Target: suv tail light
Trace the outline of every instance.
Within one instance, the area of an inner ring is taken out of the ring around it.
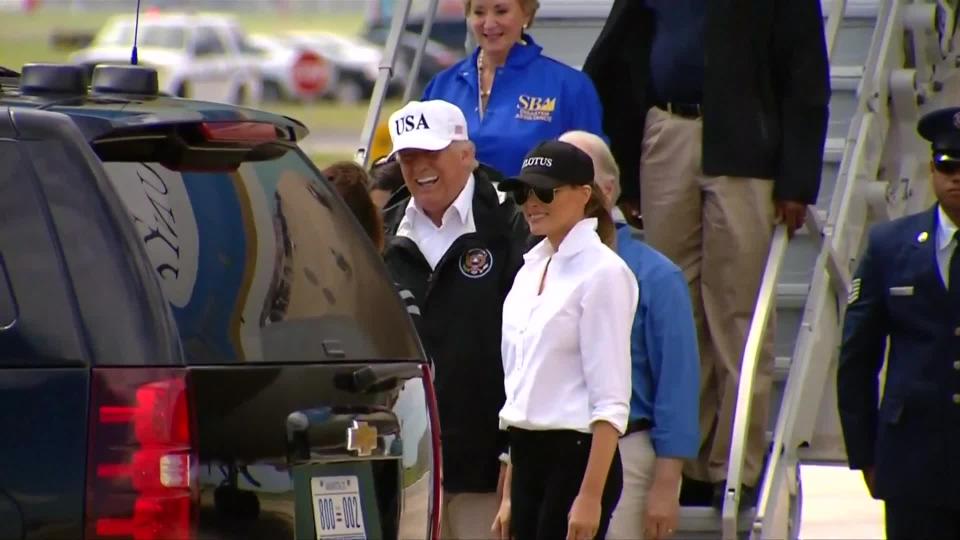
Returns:
[[[271,142],[279,140],[276,125],[260,122],[237,122],[223,121],[221,122],[205,122],[200,124],[201,133],[206,141],[215,142],[256,143]]]
[[[429,525],[430,539],[437,540],[441,538],[440,530],[442,510],[442,462],[440,428],[437,400],[433,383],[431,367],[427,364],[421,364],[422,378],[425,389],[425,395],[429,416],[432,440],[432,472],[431,501],[429,517],[430,521]]]
[[[93,370],[86,491],[86,539],[91,540],[186,540],[194,537],[199,493],[197,482],[192,408],[188,390],[187,370],[179,368],[135,369],[110,368]]]

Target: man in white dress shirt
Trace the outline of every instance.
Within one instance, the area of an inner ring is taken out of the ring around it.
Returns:
[[[502,305],[521,263],[530,232],[512,200],[500,200],[488,174],[478,165],[462,111],[450,103],[436,100],[409,103],[389,117],[389,125],[393,146],[406,184],[388,200],[384,213],[387,236],[383,258],[399,290],[410,291],[421,316],[415,319],[421,340],[434,366],[442,438],[444,503],[442,537],[452,539],[486,539],[499,505],[500,455],[506,448],[506,437],[498,430],[498,413],[504,402],[504,381],[500,349]]]

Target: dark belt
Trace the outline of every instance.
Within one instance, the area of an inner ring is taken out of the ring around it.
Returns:
[[[629,421],[625,432],[623,436],[625,437],[629,435],[638,432],[652,430],[653,424],[649,419],[645,418],[641,418],[639,419]]]
[[[702,108],[700,104],[692,104],[672,102],[662,102],[653,104],[658,108],[675,115],[686,118],[695,119],[702,117]]]

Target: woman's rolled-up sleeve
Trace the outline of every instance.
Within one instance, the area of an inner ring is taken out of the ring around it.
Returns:
[[[600,269],[586,286],[581,302],[582,313],[579,328],[579,339],[583,370],[589,399],[591,425],[598,421],[606,421],[613,425],[621,434],[625,433],[629,415],[631,388],[631,370],[630,339],[639,293],[636,278],[625,264],[608,264]]]

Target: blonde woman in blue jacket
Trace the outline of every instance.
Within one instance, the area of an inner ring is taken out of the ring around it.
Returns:
[[[537,0],[465,0],[467,23],[478,44],[477,49],[464,60],[436,75],[425,90],[423,100],[441,99],[457,105],[467,118],[470,140],[476,145],[478,161],[496,169],[506,176],[519,174],[524,155],[541,141],[553,139],[570,130],[584,130],[602,136],[602,111],[599,98],[591,80],[582,72],[542,54],[542,50],[524,30],[531,25],[539,4]]]

